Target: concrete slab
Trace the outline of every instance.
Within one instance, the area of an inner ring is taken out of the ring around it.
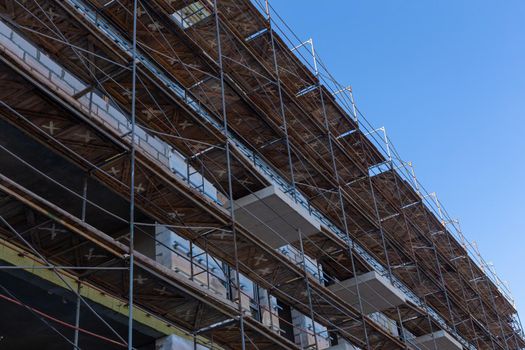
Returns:
[[[359,301],[357,295],[356,285],[358,286],[362,302],[363,310],[365,314],[381,311],[403,304],[406,300],[402,292],[392,285],[388,279],[380,275],[376,271],[372,271],[354,278],[346,280],[328,287],[336,294],[351,304],[359,310]]]
[[[305,208],[294,202],[291,198],[278,188],[274,186],[270,186],[261,190],[239,199],[235,201],[234,206],[236,219],[245,227],[257,235],[271,246],[277,248],[298,240],[298,228],[306,236],[319,232],[321,228],[319,223],[311,216]]]
[[[463,349],[462,345],[448,333],[444,329],[436,332],[415,338],[414,343],[422,349],[427,350],[458,350]]]
[[[359,350],[359,348],[354,346],[346,341],[347,340],[340,339],[339,341],[338,339],[338,344],[327,348],[324,350]]]
[[[158,350],[196,350],[194,349],[201,350],[208,350],[209,348],[203,346],[197,343],[195,348],[193,341],[189,339],[183,338],[177,335],[171,335],[169,336],[157,339],[155,343],[155,349]]]

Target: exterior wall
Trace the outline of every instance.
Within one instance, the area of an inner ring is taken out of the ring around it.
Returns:
[[[379,312],[378,312],[367,315],[374,320],[388,332],[395,336],[399,336],[399,330],[398,332],[397,322],[387,317],[383,314]]]
[[[260,319],[263,324],[278,333],[280,332],[278,311],[277,306],[277,302],[276,298],[270,295],[265,289],[259,288],[259,303],[261,307],[261,314]]]
[[[172,231],[161,225],[156,225],[155,257],[157,262],[179,273],[192,280],[216,294],[226,298],[229,296],[224,282],[223,275],[218,269],[216,264],[210,261],[206,254],[195,251],[192,256],[201,255],[193,259],[193,264],[191,261],[191,255],[184,245],[184,241]]]
[[[55,90],[65,93],[71,97],[85,89],[88,85],[64,69],[47,55],[22,37],[0,20],[0,49],[19,60],[27,65],[27,69],[40,75],[44,83],[50,86]],[[135,129],[136,146],[185,179],[192,186],[198,188],[212,199],[217,200],[217,191],[206,179],[192,168],[187,166],[185,159],[167,144],[155,136],[149,134],[137,125]],[[94,92],[90,92],[75,100],[79,103],[82,109],[89,113],[90,117],[95,118],[100,123],[122,135],[128,134],[131,130],[131,125],[126,115],[122,112],[108,99]]]
[[[135,232],[135,236],[134,245],[136,250],[150,258],[155,260],[156,251],[155,250],[155,230],[153,227],[145,226],[141,227],[141,231]]]
[[[72,75],[34,46],[0,21],[0,49],[2,49],[7,53],[16,57],[26,64],[28,70],[36,73],[44,79],[45,83],[52,86],[55,90],[59,90],[71,96],[85,89],[88,85],[83,82]],[[126,134],[131,130],[130,123],[124,114],[114,107],[111,103],[95,93],[89,93],[77,99],[84,110],[89,111],[91,116],[97,119],[106,126],[116,131],[121,134]],[[143,129],[137,126],[136,131],[137,146],[142,149],[165,166],[169,166],[170,149],[166,144],[155,137],[147,134]]]
[[[293,322],[295,339],[295,343],[303,348],[307,348],[315,344],[315,339],[313,334],[312,323],[311,318],[308,317],[295,310],[292,310],[292,318]],[[316,323],[315,328],[315,332],[317,335],[317,344],[319,349],[323,349],[328,348],[330,344],[326,328]]]

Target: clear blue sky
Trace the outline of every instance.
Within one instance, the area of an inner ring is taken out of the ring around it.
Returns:
[[[521,316],[525,320],[524,224],[525,212],[525,16],[525,0],[490,1],[486,0],[329,0],[325,1],[301,0],[272,0],[272,5],[302,39],[313,38],[318,52],[341,83],[353,86],[357,103],[374,126],[386,126],[389,135],[405,160],[414,162],[418,178],[429,191],[435,191],[452,216],[460,219],[464,232],[469,239],[477,241],[485,260],[494,262],[497,272],[503,280],[508,280]]]

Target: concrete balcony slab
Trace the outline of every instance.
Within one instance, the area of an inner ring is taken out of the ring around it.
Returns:
[[[354,278],[342,281],[337,284],[332,285],[328,287],[336,294],[351,304],[359,310],[359,300],[357,294],[357,290],[356,286],[358,286],[363,308],[365,314],[381,311],[395,307],[404,303],[406,299],[401,291],[394,287],[387,278],[382,276],[374,271],[372,271]]]
[[[462,345],[448,333],[443,330],[441,330],[415,338],[414,343],[422,349],[427,350],[458,350],[463,349]]]
[[[307,210],[275,186],[270,186],[256,192],[236,200],[234,206],[236,220],[249,230],[257,235],[272,247],[277,248],[298,240],[298,231],[299,229],[304,237],[319,232],[321,228],[320,224],[311,216]]]

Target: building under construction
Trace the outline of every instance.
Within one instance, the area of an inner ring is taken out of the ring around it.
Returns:
[[[0,349],[201,349],[525,349],[525,337],[510,293],[461,232],[458,221],[451,218],[433,193],[428,193],[418,181],[410,163],[402,161],[383,129],[372,128],[356,107],[350,87],[337,83],[315,51],[312,40],[301,41],[265,0],[0,0],[0,325]]]

